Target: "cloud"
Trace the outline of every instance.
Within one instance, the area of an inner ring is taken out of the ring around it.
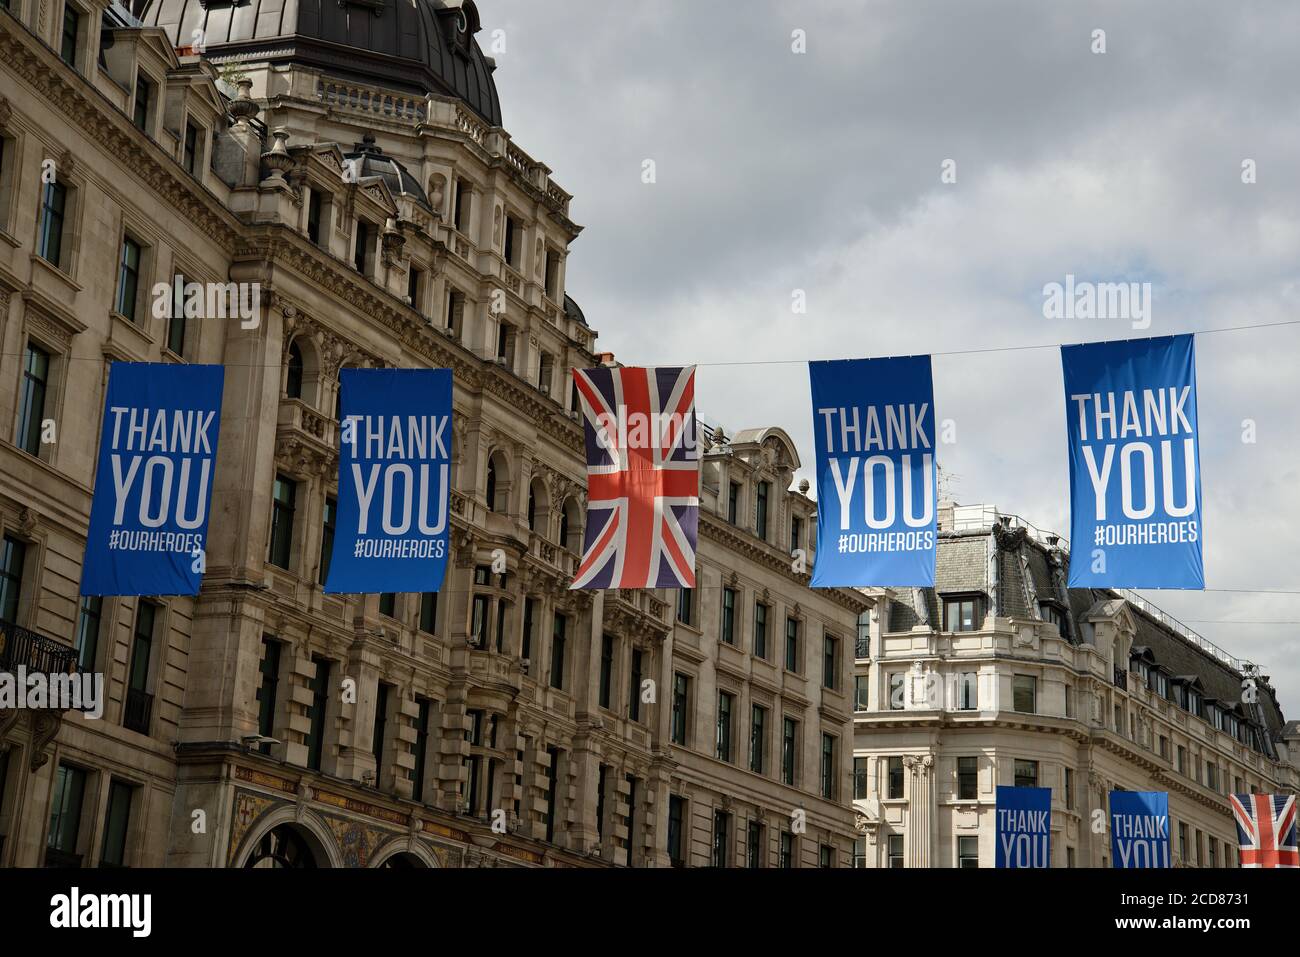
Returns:
[[[701,4],[677,0],[635,5],[494,0],[483,9],[488,29],[504,25],[509,44],[496,72],[507,128],[575,196],[572,215],[586,226],[569,259],[567,283],[607,348],[629,363],[700,363],[700,409],[732,430],[773,423],[789,430],[809,466],[812,450],[807,371],[801,364],[734,366],[734,362],[947,352],[1180,332],[1300,318],[1300,182],[1300,62],[1294,55],[1300,9],[1265,3],[1164,2],[1075,6],[1036,3],[840,2]],[[1198,337],[1207,577],[1210,587],[1300,589],[1291,529],[1300,523],[1300,433],[1295,424],[1300,326]],[[935,356],[936,408],[957,423],[958,441],[940,459],[958,500],[995,504],[1042,527],[1068,528],[1066,455],[1059,355],[1052,349]],[[1142,333],[1117,320],[1046,320],[1041,287],[1066,276],[1154,283],[1154,325]],[[1300,714],[1300,625],[1196,624],[1204,636],[1270,672],[1287,711]],[[1149,596],[1173,615],[1199,621],[1300,620],[1300,596],[1162,593]],[[957,184],[939,183],[944,159],[957,161]],[[791,53],[791,30],[806,30],[807,54]],[[790,311],[795,288],[807,293],[807,315]],[[641,162],[656,161],[658,182],[641,183]],[[1106,30],[1107,53],[1090,52],[1094,29]],[[1258,183],[1240,181],[1246,159],[1257,164]],[[1246,418],[1256,422],[1257,442],[1241,441]]]

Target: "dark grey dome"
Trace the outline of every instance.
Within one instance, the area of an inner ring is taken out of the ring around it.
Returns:
[[[579,305],[566,292],[564,303],[564,310],[568,319],[575,320],[585,327],[588,326],[585,315]]]
[[[501,126],[500,104],[492,76],[494,65],[482,52],[473,36],[480,28],[478,12],[472,0],[134,0],[133,8],[144,25],[163,28],[176,46],[190,46],[195,30],[203,30],[207,54],[214,58],[298,63],[318,68],[334,77],[380,85],[402,91],[457,96],[492,126]]]
[[[376,144],[373,134],[367,134],[361,143],[356,144],[353,150],[344,154],[347,160],[360,162],[357,171],[358,178],[380,176],[394,195],[408,195],[427,209],[431,209],[427,194],[418,181],[401,162],[383,153]]]

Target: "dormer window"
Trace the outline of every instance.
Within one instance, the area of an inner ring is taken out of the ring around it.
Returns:
[[[149,129],[149,117],[153,85],[143,74],[137,73],[134,96],[133,121],[138,128],[147,133]]]

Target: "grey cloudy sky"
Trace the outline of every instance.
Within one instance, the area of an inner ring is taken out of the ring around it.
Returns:
[[[809,478],[813,452],[807,372],[803,365],[708,366],[713,363],[927,353],[1120,338],[1300,319],[1300,4],[1235,2],[1054,3],[899,0],[770,0],[614,2],[607,0],[482,0],[483,45],[505,30],[496,75],[506,127],[575,197],[571,215],[586,227],[569,259],[568,288],[600,334],[600,346],[630,364],[701,364],[697,385],[700,410],[729,429],[778,424],[795,438]],[[1294,533],[1300,514],[1300,429],[1296,424],[1300,326],[1197,337],[1207,585],[1213,589],[1300,589]],[[1068,478],[1059,354],[1045,350],[934,358],[937,417],[955,419],[958,442],[939,450],[948,490],[961,503],[988,503],[1068,534]],[[1300,596],[1159,592],[1151,599],[1236,655],[1257,661],[1272,676],[1289,717],[1300,717],[1300,624],[1227,624],[1222,621],[1300,621]],[[1092,281],[1151,281],[1154,289],[1152,326],[1139,332],[1122,320],[1045,319],[1042,289],[1068,274]],[[807,315],[791,314],[794,289],[807,292]],[[1244,159],[1257,162],[1258,183],[1242,184]],[[807,53],[791,53],[793,30],[806,30]],[[957,183],[939,182],[945,159],[956,161]],[[643,160],[656,161],[657,183],[641,183]],[[1242,421],[1256,421],[1257,442],[1242,443]],[[1106,54],[1090,51],[1096,28],[1106,33]]]

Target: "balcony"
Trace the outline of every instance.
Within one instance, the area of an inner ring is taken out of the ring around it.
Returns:
[[[154,698],[150,694],[132,689],[128,690],[125,704],[123,724],[127,729],[147,735],[149,731]]]
[[[855,658],[859,660],[870,658],[870,640],[869,636],[858,636],[855,642]]]
[[[77,653],[68,645],[9,622],[0,621],[0,672],[14,672],[20,665],[28,672],[37,672],[45,674],[76,673]]]
[[[1128,672],[1117,667],[1114,670],[1113,680],[1115,685],[1120,688],[1126,690],[1128,689]]]

